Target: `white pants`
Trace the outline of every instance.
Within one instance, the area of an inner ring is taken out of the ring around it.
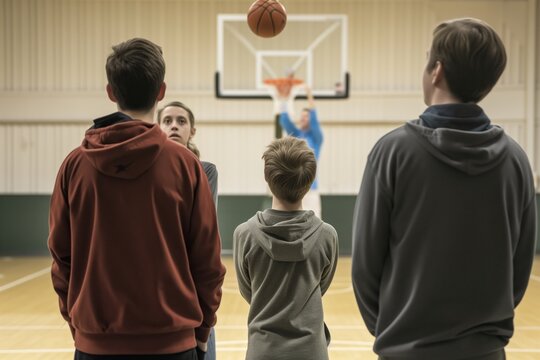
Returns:
[[[305,196],[303,199],[302,203],[304,211],[305,210],[310,210],[314,211],[315,215],[320,218],[321,218],[321,202],[320,195],[318,190],[310,190]]]

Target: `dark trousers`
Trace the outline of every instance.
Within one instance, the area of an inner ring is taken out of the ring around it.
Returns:
[[[78,350],[75,351],[74,360],[128,360],[132,359],[139,360],[204,360],[205,353],[196,348],[184,352],[172,354],[152,355],[94,355],[85,353]]]
[[[485,355],[467,358],[461,358],[455,360],[505,360],[506,358],[504,349],[501,349],[501,350]],[[401,359],[405,360],[405,358],[397,357],[389,357],[379,356],[378,360],[401,360]],[[407,358],[407,360],[414,360],[411,358]]]

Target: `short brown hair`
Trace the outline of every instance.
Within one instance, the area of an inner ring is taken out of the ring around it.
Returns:
[[[160,47],[148,40],[140,38],[134,38],[112,47],[113,51],[107,59],[106,66],[107,79],[117,100],[119,108],[123,110],[136,110],[143,111],[151,109],[154,105],[164,79],[165,71],[165,64]]]
[[[317,166],[315,155],[312,149],[310,149],[305,141],[294,137],[287,136],[281,139],[274,140],[267,148],[262,157],[265,163],[264,170],[265,178],[274,196],[281,200],[293,203],[301,200],[309,190],[312,184],[315,179]]]
[[[446,21],[438,25],[434,30],[432,43],[427,68],[428,72],[433,70],[437,62],[441,62],[448,86],[453,95],[464,102],[472,102],[477,103],[487,95],[495,85],[505,68],[507,60],[504,44],[493,28],[481,20],[470,18],[465,18]]]
[[[192,111],[188,106],[183,103],[179,101],[173,101],[168,103],[164,106],[158,110],[157,117],[157,123],[161,125],[162,118],[161,120],[162,112],[168,107],[178,107],[184,109],[188,114],[190,124],[191,129],[195,126],[195,120],[194,115]],[[191,151],[200,159],[200,152],[196,145],[190,140],[187,141],[186,147]]]

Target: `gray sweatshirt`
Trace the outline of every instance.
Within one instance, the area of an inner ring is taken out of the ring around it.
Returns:
[[[212,163],[205,161],[201,161],[202,166],[205,173],[207,177],[211,190],[213,199],[216,206],[216,210],[217,210],[218,200],[218,172],[216,166]]]
[[[246,358],[261,360],[296,359],[327,360],[328,356],[323,317],[322,296],[329,287],[336,268],[338,256],[338,237],[334,228],[318,219],[312,211],[300,211],[286,212],[269,209],[258,213],[245,223],[238,226],[234,234],[234,259],[239,287],[242,295],[250,305],[248,320],[248,347]]]
[[[492,125],[480,107],[471,103],[431,106],[416,121],[412,121],[384,136],[374,147],[368,159],[354,217],[352,271],[354,290],[361,313],[369,331],[376,336],[374,351],[388,358],[424,360],[452,360],[484,355],[502,349],[512,336],[514,311],[525,293],[534,256],[536,219],[535,196],[532,174],[528,160],[520,146],[499,127]]]

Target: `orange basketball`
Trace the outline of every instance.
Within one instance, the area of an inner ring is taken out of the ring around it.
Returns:
[[[277,0],[256,0],[250,7],[248,11],[247,20],[249,27],[256,35],[267,38],[276,36],[285,28],[287,17],[285,7]]]

